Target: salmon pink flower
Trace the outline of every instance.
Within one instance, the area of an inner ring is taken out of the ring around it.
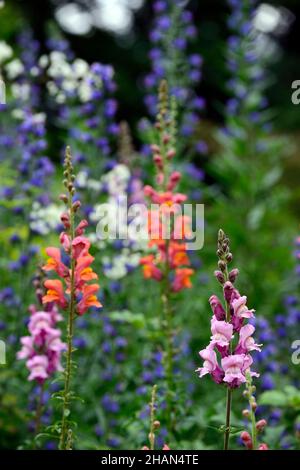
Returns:
[[[92,284],[90,285],[84,285],[82,289],[82,298],[78,304],[77,307],[77,312],[79,315],[83,315],[90,307],[98,307],[98,308],[102,307],[101,303],[98,300],[95,294],[99,289],[99,285],[97,284]]]
[[[59,280],[46,280],[44,285],[47,289],[47,292],[45,296],[43,296],[42,300],[43,304],[51,303],[53,302],[55,303],[63,309],[67,307],[68,303],[64,295],[64,291],[62,282]]]
[[[75,283],[76,289],[80,289],[87,281],[94,280],[98,279],[98,278],[97,274],[93,272],[92,268],[90,266],[94,260],[94,259],[95,258],[88,254],[88,255],[78,258],[77,261],[75,269]]]
[[[47,261],[46,265],[42,266],[44,271],[49,271],[53,270],[56,271],[59,276],[64,277],[68,275],[68,269],[61,261],[61,254],[59,249],[52,247],[48,247],[47,249],[46,247],[46,252],[49,257]]]

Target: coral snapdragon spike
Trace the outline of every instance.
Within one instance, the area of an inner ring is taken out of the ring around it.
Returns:
[[[194,271],[188,267],[190,263],[187,252],[185,239],[190,232],[189,225],[190,221],[187,216],[182,215],[182,203],[186,201],[187,196],[175,190],[181,178],[180,172],[171,170],[170,165],[176,153],[175,148],[175,107],[169,109],[169,102],[167,82],[162,80],[159,91],[159,111],[155,127],[158,133],[158,143],[152,145],[153,159],[157,172],[157,188],[148,185],[144,186],[144,193],[153,205],[148,212],[149,248],[155,249],[155,254],[148,255],[142,258],[140,263],[143,267],[144,277],[153,279],[162,282],[168,278],[172,277],[171,291],[176,292],[192,287],[191,278]]]
[[[149,185],[144,187],[145,196],[150,199],[150,207],[148,211],[148,232],[150,253],[140,260],[143,270],[145,279],[153,279],[160,283],[163,312],[163,323],[161,327],[164,337],[164,365],[167,385],[166,398],[166,421],[169,433],[174,430],[175,400],[173,377],[174,335],[172,324],[173,311],[171,300],[173,294],[192,287],[191,278],[194,271],[189,267],[190,263],[187,251],[186,237],[189,233],[189,217],[182,215],[182,204],[187,198],[185,194],[179,193],[176,189],[181,177],[180,172],[171,169],[171,162],[176,154],[176,125],[175,121],[176,109],[174,100],[169,103],[168,87],[166,81],[162,81],[159,90],[159,110],[155,126],[158,138],[156,143],[152,145],[153,159],[156,170],[156,188]]]
[[[44,305],[53,304],[68,311],[67,342],[66,365],[64,373],[65,379],[65,386],[62,394],[63,404],[63,411],[60,436],[60,449],[71,449],[72,433],[69,424],[68,417],[70,413],[70,403],[72,394],[70,390],[70,385],[72,369],[72,355],[73,349],[72,345],[75,315],[84,315],[92,307],[100,308],[101,304],[96,295],[100,286],[95,282],[98,277],[91,267],[94,258],[89,254],[90,242],[84,235],[84,230],[88,224],[86,220],[81,220],[79,224],[75,226],[75,217],[81,203],[77,200],[74,202],[75,189],[74,184],[75,178],[73,171],[72,159],[69,147],[67,147],[64,165],[64,185],[68,194],[63,194],[59,197],[66,205],[66,210],[60,217],[65,230],[60,234],[60,243],[67,259],[66,265],[62,260],[61,251],[54,247],[47,247],[46,252],[49,257],[43,269],[47,272],[54,272],[61,279],[47,279],[44,284],[47,293],[41,298]]]
[[[209,300],[213,315],[211,322],[211,341],[207,347],[199,352],[205,364],[196,371],[200,377],[209,374],[216,383],[225,385],[227,389],[227,406],[224,449],[228,448],[230,432],[230,419],[232,390],[247,382],[247,377],[259,376],[256,372],[252,372],[250,368],[253,362],[251,351],[260,351],[261,345],[256,344],[253,335],[255,329],[253,325],[244,322],[254,317],[254,310],[247,307],[247,297],[241,295],[234,285],[239,271],[235,268],[228,272],[228,266],[233,258],[229,245],[229,240],[223,231],[219,229],[217,255],[219,259],[218,264],[218,270],[214,272],[216,278],[223,288],[224,306],[216,295],[211,296]]]

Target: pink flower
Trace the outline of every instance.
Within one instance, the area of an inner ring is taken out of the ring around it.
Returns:
[[[49,333],[46,339],[45,344],[46,348],[48,351],[60,353],[66,350],[66,344],[62,342],[60,338],[61,334],[60,330],[54,329],[52,329]]]
[[[212,343],[210,344],[215,345],[221,347],[221,348],[228,347],[229,344],[233,336],[233,325],[224,321],[218,321],[214,315],[211,321],[211,327],[212,335],[211,337]]]
[[[76,236],[80,236],[83,235],[84,232],[86,227],[88,226],[88,224],[87,219],[86,221],[85,219],[81,221],[76,228],[75,231]]]
[[[60,235],[60,242],[66,252],[69,252],[71,246],[70,237],[66,234],[68,233],[62,232]]]
[[[30,374],[28,378],[29,381],[35,380],[39,382],[39,383],[43,383],[48,377],[47,368],[49,363],[48,360],[47,356],[43,355],[37,355],[27,361],[26,364],[27,368],[30,370]]]
[[[252,336],[255,330],[254,326],[250,324],[246,324],[248,325],[243,326],[240,331],[239,334],[239,342],[236,348],[235,353],[236,354],[241,354],[246,353],[253,350],[261,351],[261,345],[256,344],[254,339]]]
[[[232,304],[234,315],[238,318],[246,318],[248,319],[253,317],[254,315],[255,310],[253,309],[249,310],[247,306],[246,307],[247,298],[246,296],[242,296],[238,298],[233,300],[232,299]]]
[[[213,313],[217,320],[222,321],[220,320],[225,320],[226,314],[224,309],[219,299],[216,295],[212,295],[209,300],[210,305],[212,309]]]
[[[229,383],[232,388],[237,387],[242,384],[246,382],[246,379],[244,375],[244,370],[245,354],[235,354],[237,355],[232,355],[222,358],[221,363],[225,373],[224,382]]]
[[[205,349],[200,351],[199,354],[200,355],[202,359],[204,359],[203,367],[197,369],[196,372],[199,372],[199,376],[200,378],[207,374],[213,375],[212,376],[213,380],[217,383],[221,383],[224,375],[221,369],[218,364],[216,353],[211,346],[209,346]]]
[[[28,327],[31,336],[26,336],[21,339],[22,348],[17,354],[17,359],[28,359],[26,365],[30,372],[29,380],[35,380],[41,383],[56,371],[62,370],[60,360],[62,351],[66,350],[66,344],[61,341],[61,331],[56,326],[57,321],[61,319],[55,306],[49,311],[39,311],[31,307],[31,315]]]
[[[52,330],[52,325],[53,323],[50,315],[46,312],[35,312],[31,317],[28,326],[29,331],[31,334],[35,339],[36,344],[40,344],[43,339],[44,336]]]
[[[250,370],[251,365],[253,364],[253,360],[251,356],[248,354],[244,354],[244,359],[243,370],[244,374],[247,370],[249,371],[251,376],[259,377],[259,374]]]
[[[33,356],[35,352],[34,347],[34,338],[33,338],[29,336],[26,336],[21,338],[22,349],[17,353],[17,358],[20,359],[25,359],[29,358]]]
[[[76,260],[80,257],[88,255],[88,251],[90,247],[90,242],[86,237],[80,236],[78,236],[73,240],[72,244],[73,252],[73,256]]]

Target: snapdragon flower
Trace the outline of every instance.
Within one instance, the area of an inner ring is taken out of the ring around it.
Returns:
[[[211,322],[211,341],[207,347],[199,352],[200,357],[204,360],[203,366],[197,369],[200,378],[206,375],[210,375],[215,383],[225,385],[227,389],[227,409],[224,448],[228,448],[230,432],[230,417],[232,390],[238,388],[253,376],[259,377],[259,374],[251,370],[253,359],[251,355],[252,350],[261,351],[261,344],[256,344],[253,336],[255,329],[254,325],[245,322],[254,316],[254,310],[247,307],[247,297],[241,295],[234,285],[239,272],[236,268],[228,272],[228,266],[233,257],[229,247],[229,240],[221,229],[218,235],[218,247],[217,254],[219,258],[218,266],[219,270],[214,273],[222,287],[225,304],[225,308],[216,295],[211,296],[209,300],[213,315]]]

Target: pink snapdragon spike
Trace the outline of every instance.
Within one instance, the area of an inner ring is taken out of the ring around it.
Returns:
[[[254,309],[249,309],[247,305],[247,297],[240,294],[234,285],[239,272],[236,268],[229,271],[228,266],[231,262],[233,257],[229,247],[229,240],[223,231],[219,229],[217,255],[219,259],[218,264],[218,270],[214,273],[223,290],[224,304],[215,294],[210,297],[209,302],[213,314],[211,322],[211,340],[208,346],[199,353],[204,362],[202,367],[197,369],[200,378],[209,374],[215,383],[222,384],[227,387],[226,425],[225,430],[224,449],[228,449],[230,429],[231,391],[239,387],[247,381],[247,373],[251,377],[260,375],[251,370],[253,360],[250,353],[254,350],[260,351],[262,345],[257,345],[253,337],[255,330],[253,325],[247,323],[248,320],[254,317]]]
[[[254,310],[247,307],[247,297],[241,295],[234,285],[229,279],[235,280],[238,272],[236,269],[228,273],[227,268],[227,264],[232,260],[232,255],[229,251],[228,244],[224,243],[225,234],[221,231],[221,237],[218,252],[220,256],[219,265],[220,271],[215,271],[215,276],[222,286],[225,305],[224,307],[216,295],[212,295],[209,300],[213,315],[211,322],[211,341],[207,348],[200,352],[200,356],[206,361],[202,368],[197,369],[201,378],[207,374],[211,375],[213,380],[220,384],[220,378],[222,377],[221,383],[231,388],[236,388],[247,381],[245,374],[252,364],[252,360],[250,353],[254,350],[261,351],[261,345],[256,344],[253,336],[255,329],[253,325],[243,323],[254,316]],[[238,343],[234,351],[232,347],[233,340],[237,335]],[[217,353],[219,354],[220,360],[220,366],[218,363]],[[258,376],[258,374],[250,371],[251,375]]]
[[[28,379],[30,381],[35,381],[42,384],[57,371],[62,371],[61,360],[62,352],[66,350],[66,344],[61,341],[61,331],[57,328],[57,323],[61,318],[57,311],[56,307],[52,304],[48,310],[43,311],[39,311],[31,307],[31,314],[28,326],[30,336],[25,336],[21,338],[22,349],[17,354],[17,358],[21,360],[27,359],[26,366],[30,373]]]

